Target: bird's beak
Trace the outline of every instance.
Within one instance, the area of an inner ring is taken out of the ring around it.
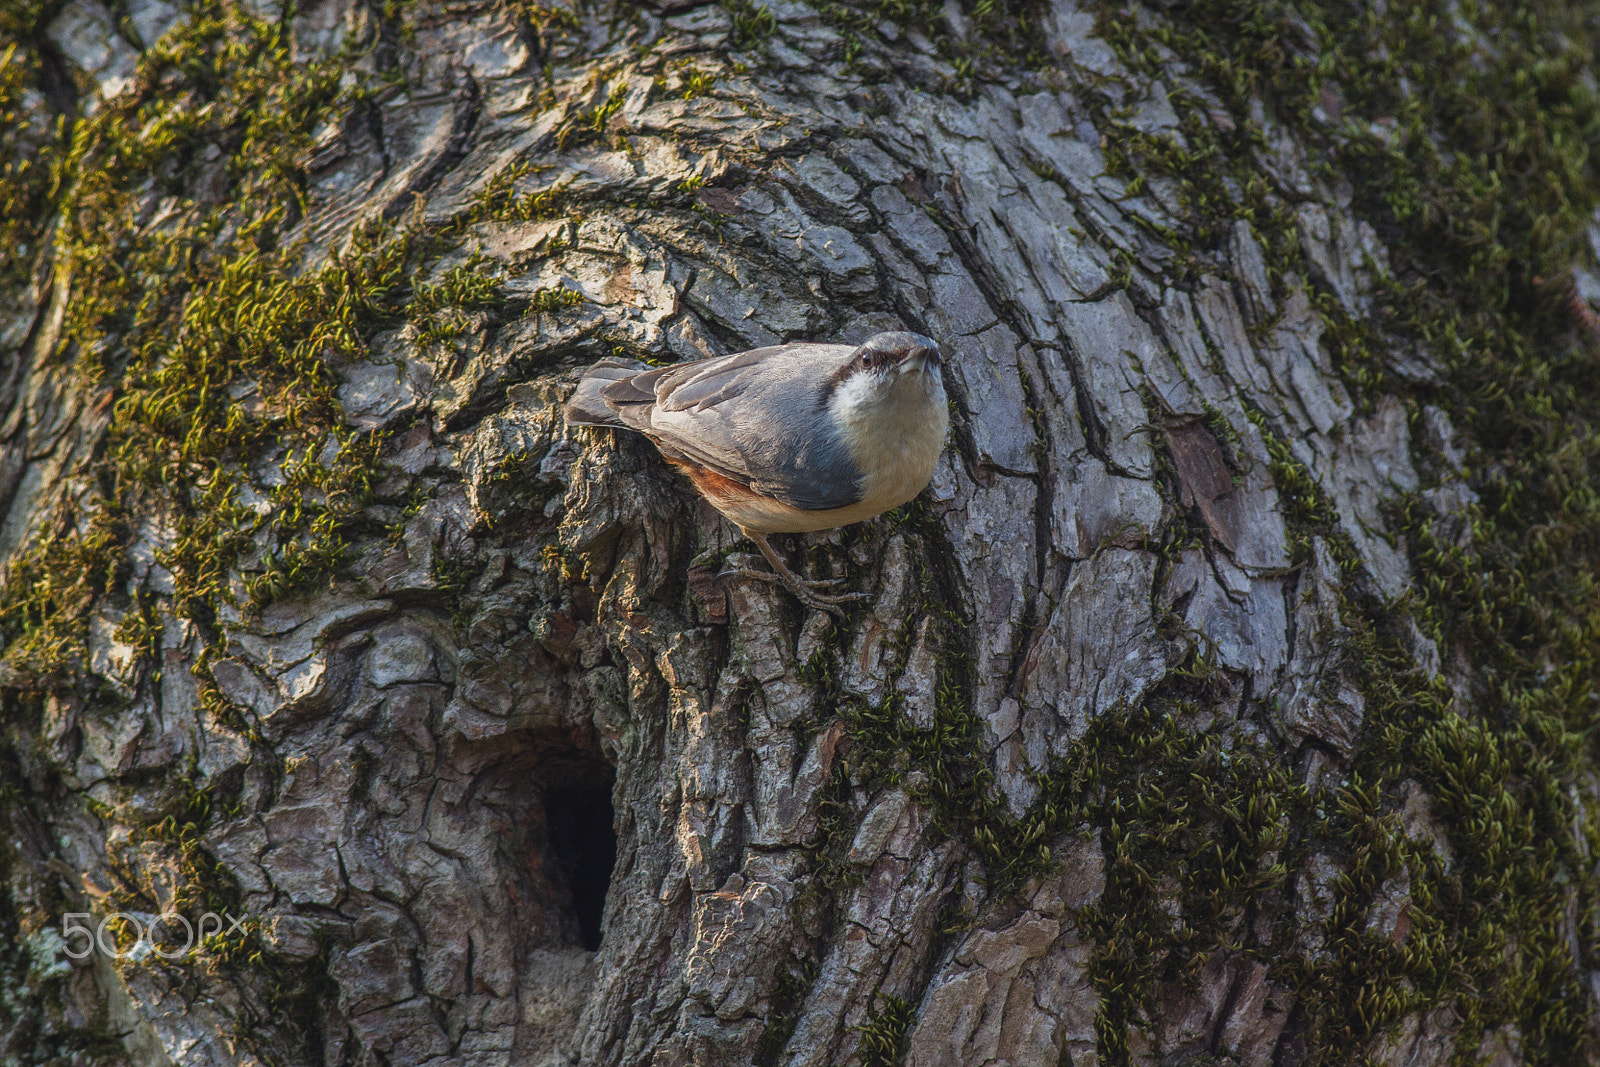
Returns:
[[[903,359],[899,365],[899,370],[902,374],[914,371],[921,371],[938,367],[940,360],[939,351],[935,348],[922,348]]]

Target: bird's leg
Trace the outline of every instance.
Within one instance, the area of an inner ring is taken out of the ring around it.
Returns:
[[[765,535],[741,527],[741,532],[756,545],[773,568],[772,572],[743,568],[735,568],[725,572],[720,576],[733,575],[782,584],[799,600],[811,607],[842,617],[842,612],[837,605],[857,600],[869,599],[868,594],[852,593],[833,595],[821,592],[819,587],[834,584],[840,580],[832,579],[820,582],[808,582],[796,575],[777,555],[768,542]]]

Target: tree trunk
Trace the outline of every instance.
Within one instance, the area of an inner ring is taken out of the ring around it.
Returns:
[[[1364,5],[991,3],[546,5],[333,0],[182,11],[163,0],[35,0],[0,18],[5,166],[0,471],[4,728],[0,1002],[5,1062],[181,1064],[1397,1064],[1594,1062],[1599,974],[1594,811],[1600,508],[1592,474],[1598,301],[1593,23],[1580,12],[1432,5],[1374,15]],[[795,564],[872,596],[840,622],[723,570],[759,556],[639,437],[563,426],[560,408],[582,368],[611,353],[669,362],[799,339],[850,342],[909,327],[944,345],[953,432],[932,484],[914,503],[852,528],[776,542]]]

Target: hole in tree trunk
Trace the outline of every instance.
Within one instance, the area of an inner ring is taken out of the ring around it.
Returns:
[[[611,768],[603,767],[604,774],[594,774],[591,782],[573,782],[546,789],[544,793],[545,814],[551,851],[569,891],[583,949],[593,951],[599,948],[605,903],[616,856]]]
[[[612,800],[615,772],[593,740],[580,733],[525,731],[480,744],[477,755],[460,757],[462,763],[482,768],[464,807],[448,816],[488,824],[496,845],[499,882],[508,911],[507,926],[527,949],[552,952],[595,951],[600,943],[607,896],[618,851]]]

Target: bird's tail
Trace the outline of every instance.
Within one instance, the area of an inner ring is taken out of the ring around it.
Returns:
[[[636,361],[610,357],[597,362],[586,371],[565,409],[565,420],[570,425],[589,425],[628,428],[626,424],[605,401],[601,394],[602,389],[611,383],[629,378],[647,369],[647,365]]]

